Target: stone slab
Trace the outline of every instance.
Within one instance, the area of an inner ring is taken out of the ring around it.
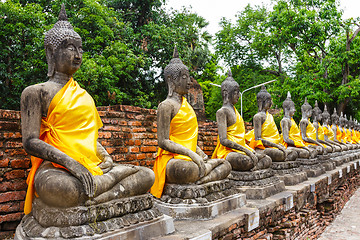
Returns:
[[[278,181],[270,183],[270,184],[259,186],[240,186],[239,185],[238,190],[246,194],[246,198],[249,199],[264,199],[285,190],[285,185],[283,181],[279,179],[278,180]]]
[[[77,238],[71,238],[74,240],[121,240],[131,239],[136,240],[155,238],[157,238],[173,233],[175,230],[173,220],[171,217],[164,215],[163,217],[149,221],[144,222],[133,225],[117,230],[109,231],[105,233],[101,234],[96,234],[92,236],[84,236]],[[14,240],[45,240],[45,238],[28,238],[25,234],[20,224],[16,230],[15,236]],[[56,237],[57,240],[65,240],[65,238]]]
[[[156,199],[154,201],[154,207],[158,209],[161,212],[172,217],[177,220],[184,219],[210,219],[230,211],[240,208],[246,204],[246,195],[239,193],[208,203],[201,204],[197,203],[189,204],[182,204],[184,203],[177,204],[165,203],[160,201]]]
[[[292,174],[286,174],[282,176],[280,175],[278,175],[279,178],[284,181],[285,186],[288,186],[295,185],[307,180],[308,179],[307,174],[306,172],[302,171],[301,172],[297,172]]]

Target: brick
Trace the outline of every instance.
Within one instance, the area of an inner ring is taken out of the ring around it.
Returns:
[[[134,154],[129,154],[125,156],[125,158],[127,161],[131,161],[136,160],[136,155]]]
[[[133,146],[134,144],[134,140],[130,140],[132,139],[125,141],[125,145],[128,146]]]
[[[21,208],[20,202],[8,202],[6,203],[0,204],[0,213],[8,213],[22,211],[24,210]]]
[[[129,121],[128,124],[130,126],[142,126],[142,123],[139,121]]]
[[[140,128],[134,128],[133,127],[132,132],[136,133],[141,132],[146,132],[146,128],[142,127],[138,127]]]
[[[23,213],[19,212],[17,213],[12,213],[4,215],[1,215],[0,218],[0,223],[7,222],[16,221],[21,220],[21,219],[24,215]]]
[[[20,159],[11,160],[11,167],[14,168],[24,168],[26,169],[30,167],[30,160],[27,158],[23,159],[20,160]]]
[[[127,126],[128,125],[127,121],[121,120],[121,122],[120,120],[118,124],[122,126]]]
[[[131,128],[127,127],[123,127],[122,126],[121,131],[126,132],[132,132]]]
[[[0,193],[0,203],[6,202],[19,200],[23,200],[25,199],[26,191],[13,191],[15,192],[10,192]]]
[[[3,138],[8,139],[17,139],[21,138],[21,133],[19,132],[14,132],[16,133],[12,132],[6,132],[4,133],[3,134]]]
[[[8,110],[0,110],[0,117],[6,119],[11,119],[16,120],[20,119],[20,111]]]
[[[111,138],[112,135],[111,132],[99,132],[98,135],[99,138],[105,138],[106,139]]]
[[[144,153],[151,152],[156,152],[156,147],[154,146],[145,146],[140,148],[141,152],[146,152]]]
[[[25,171],[23,170],[14,170],[7,172],[4,174],[4,178],[10,180],[12,179],[23,178],[25,177]]]
[[[138,153],[140,154],[136,154],[136,159],[138,160],[142,160],[146,158],[146,155],[143,153]]]
[[[145,141],[144,139],[144,145],[148,145],[157,146],[158,145],[158,141],[156,140],[150,140],[146,139]]]
[[[1,121],[0,119],[0,130],[11,131],[19,131],[20,129],[20,124],[16,122],[8,121]]]
[[[14,156],[23,155],[21,156],[27,155],[27,154],[24,149],[6,149],[5,152],[6,153],[10,154],[10,156]]]
[[[130,147],[129,149],[131,153],[138,153],[139,151],[139,147]]]
[[[0,160],[0,167],[5,168],[3,167],[8,167],[9,165],[10,160],[8,158],[4,158],[6,159]]]
[[[138,140],[138,139],[134,141],[134,143],[136,146],[140,146],[141,144],[141,140]]]
[[[0,184],[0,192],[14,191],[21,190],[26,190],[27,186],[25,179],[13,179],[15,180],[5,181],[1,181]]]
[[[122,128],[120,126],[116,126],[108,125],[103,127],[103,131],[122,131]]]

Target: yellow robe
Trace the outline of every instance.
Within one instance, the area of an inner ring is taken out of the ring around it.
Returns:
[[[298,126],[294,120],[295,119],[291,118],[291,126],[289,132],[289,138],[294,141],[295,147],[305,147],[305,144],[301,136],[299,127]],[[283,139],[282,133],[281,135],[281,144],[285,146],[286,147],[288,147],[288,145]]]
[[[331,127],[324,126],[322,127],[323,129],[324,135],[325,135],[327,136],[329,140],[334,141],[334,133],[332,129],[331,128]]]
[[[360,140],[359,139],[357,135],[355,130],[353,128],[352,133],[352,137],[353,143],[359,143]]]
[[[261,130],[261,138],[276,144],[280,144],[280,135],[278,129],[276,125],[273,117],[270,113],[266,112],[266,119],[262,125]],[[254,149],[256,148],[265,149],[265,147],[262,142],[261,140],[255,140],[255,138],[254,129],[253,129],[246,134],[246,141],[250,142],[249,146]]]
[[[311,139],[316,140],[316,130],[314,126],[310,121],[311,120],[308,120],[308,124],[306,128],[306,137],[310,138]],[[304,141],[304,142],[306,146],[313,145],[317,145],[312,143],[306,142]]]
[[[97,148],[98,129],[102,126],[102,122],[99,116],[92,97],[71,78],[68,82],[53,98],[49,106],[47,117],[42,119],[39,138],[45,142],[55,147],[83,165],[94,175],[103,175],[102,171],[97,165],[102,161],[96,156]],[[36,172],[43,160],[32,156],[31,159],[32,167],[27,179],[28,188],[26,196],[24,210],[25,214],[30,213],[32,208],[32,201],[35,193],[34,184],[34,177]],[[52,164],[56,167],[64,168],[64,167],[54,163]]]
[[[236,143],[248,149],[253,153],[253,149],[248,146],[245,141],[245,127],[244,122],[241,116],[235,108],[234,108],[236,116],[236,122],[232,125],[228,127],[227,128],[227,139]],[[217,145],[212,156],[213,159],[225,159],[230,152],[238,152],[244,154],[246,154],[244,152],[224,146],[220,143],[219,136],[217,139]]]
[[[336,125],[336,139],[340,142],[342,142],[342,131],[341,133],[340,129],[338,125]]]
[[[170,126],[169,139],[174,142],[180,144],[185,147],[195,152],[197,147],[198,129],[198,124],[195,112],[191,106],[183,96],[182,100],[182,104],[178,112],[170,122]],[[190,157],[170,152],[161,148],[158,148],[157,156],[154,165],[153,170],[155,174],[155,181],[150,191],[155,197],[160,198],[162,194],[165,183],[166,177],[166,165],[170,159],[182,159],[188,161],[192,161]]]
[[[355,142],[352,141],[352,137],[351,132],[349,129],[344,129],[345,131],[346,137],[348,142],[352,143],[351,144]]]
[[[344,128],[342,128],[341,135],[341,139],[343,143],[347,143],[348,141],[346,132]]]

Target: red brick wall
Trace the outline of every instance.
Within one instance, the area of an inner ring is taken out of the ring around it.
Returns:
[[[144,166],[152,168],[156,156],[157,146],[157,135],[156,110],[152,109],[147,109],[131,106],[115,105],[117,106],[99,107],[98,110],[104,124],[103,128],[99,132],[99,140],[102,144],[112,156],[115,162],[122,163],[126,163]],[[20,115],[19,111],[3,110],[0,109],[0,239],[7,234],[12,233],[23,216],[23,208],[27,185],[25,181],[30,167],[30,159],[22,147],[21,138]],[[217,127],[216,122],[199,122],[199,146],[203,149],[206,154],[211,155],[216,145],[217,131]]]

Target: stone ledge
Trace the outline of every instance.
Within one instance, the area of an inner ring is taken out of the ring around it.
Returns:
[[[314,194],[319,196],[319,200],[323,197],[328,197],[329,191],[336,189],[352,176],[359,173],[360,159],[343,165],[335,169],[317,177],[312,177],[305,181],[299,184],[291,186],[286,186],[286,190],[270,197],[260,200],[247,200],[247,205],[234,211],[218,216],[214,219],[202,221],[194,220],[183,220],[174,222],[176,232],[172,235],[159,238],[160,240],[175,239],[217,239],[224,236],[230,232],[234,232],[234,229],[238,229],[237,237],[243,237],[251,231],[255,235],[269,232],[275,228],[271,226],[263,224],[264,222],[263,216],[272,212],[276,209],[280,209],[279,216],[291,212],[298,212],[306,205],[312,204]],[[257,222],[256,216],[260,216],[259,220],[260,225],[255,224]],[[281,220],[281,216],[279,219],[272,219],[272,221]],[[328,187],[323,191],[324,184]],[[209,237],[209,232],[212,232],[212,237]],[[261,227],[251,228],[257,225]],[[251,219],[254,224],[251,226]]]

